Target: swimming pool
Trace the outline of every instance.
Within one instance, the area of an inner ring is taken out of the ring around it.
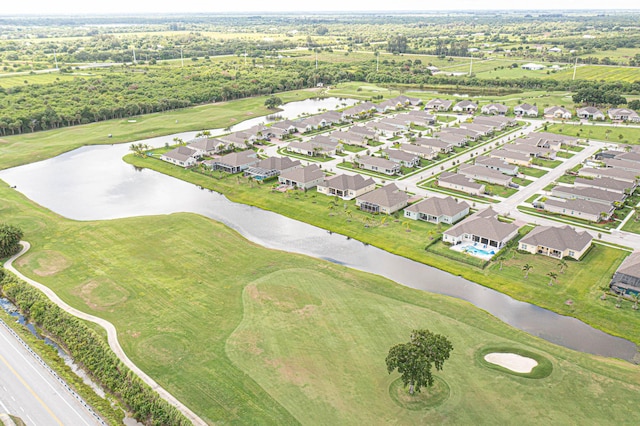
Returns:
[[[458,245],[452,246],[451,249],[457,251],[471,255],[482,259],[489,260],[496,254],[497,249],[483,245],[470,243],[464,243]]]

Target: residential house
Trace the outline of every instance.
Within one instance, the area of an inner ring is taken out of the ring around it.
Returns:
[[[477,141],[483,136],[480,132],[472,130],[466,128],[456,127],[446,127],[441,130],[436,136],[438,137],[442,137],[442,135],[452,134],[466,137],[470,141]]]
[[[314,115],[316,116],[311,116],[306,118],[302,120],[297,124],[298,128],[302,128],[304,133],[313,131],[323,129],[330,126],[330,124],[323,116],[319,115]]]
[[[485,105],[481,108],[481,112],[482,114],[493,115],[506,115],[508,111],[508,107],[506,105],[494,103],[490,103],[492,104]]]
[[[406,120],[403,116],[405,114],[401,114],[394,117],[387,117],[381,120],[380,123],[388,124],[389,125],[394,126],[401,131],[405,131],[409,130],[410,126],[410,120]]]
[[[598,202],[604,204],[619,205],[623,203],[627,194],[610,191],[592,187],[556,185],[558,186],[553,187],[551,193],[554,197],[569,199],[581,199],[589,201]]]
[[[402,131],[402,129],[394,125],[389,124],[382,121],[370,121],[365,124],[365,128],[372,130],[378,134],[387,137],[393,137],[399,135]]]
[[[485,167],[497,171],[506,175],[513,176],[517,176],[518,172],[518,166],[516,165],[510,164],[503,160],[497,158],[485,156],[480,156],[475,158],[475,165]]]
[[[625,259],[616,271],[610,283],[610,288],[617,293],[631,295],[640,295],[640,252],[634,252]]]
[[[621,121],[640,122],[640,117],[636,111],[626,108],[613,108],[608,110],[608,115],[610,119],[617,121]]]
[[[421,146],[430,148],[437,152],[446,153],[444,154],[450,153],[455,145],[453,143],[442,141],[444,140],[433,138],[416,138],[412,143]]]
[[[454,111],[452,112],[464,112],[470,114],[471,114],[475,113],[478,107],[479,106],[475,103],[471,101],[468,100],[464,100],[459,102],[455,104],[452,110]]]
[[[220,136],[217,138],[227,144],[230,148],[245,149],[250,146],[252,142],[250,137],[254,135],[252,135],[242,132],[236,132],[226,135]]]
[[[358,166],[358,168],[372,171],[389,175],[395,175],[400,173],[401,167],[399,163],[384,158],[365,155],[358,157],[357,156],[353,163]]]
[[[421,126],[425,126],[434,125],[436,122],[436,116],[428,113],[423,110],[412,110],[407,113],[401,115],[405,120],[415,125]]]
[[[262,180],[280,175],[280,174],[297,168],[301,168],[302,166],[301,162],[297,160],[294,160],[288,157],[270,157],[259,161],[257,164],[248,168],[244,171],[244,175],[258,180]]]
[[[553,106],[544,109],[544,113],[545,117],[553,118],[566,119],[570,119],[572,116],[572,112],[563,107],[559,106]]]
[[[637,184],[637,180],[638,173],[618,168],[595,168],[583,167],[578,171],[578,175],[589,178],[609,178],[629,183],[635,186]]]
[[[592,201],[588,201],[583,199],[560,199],[548,198],[543,204],[544,210],[551,212],[595,222],[602,220],[609,220],[615,209],[614,206]]]
[[[527,251],[532,254],[540,254],[559,259],[569,257],[578,260],[581,258],[591,245],[593,238],[587,231],[578,231],[567,225],[562,227],[542,226],[537,226],[523,238],[519,242],[519,250]]]
[[[578,138],[572,136],[566,135],[557,134],[546,132],[535,132],[529,134],[529,138],[537,138],[542,139],[550,143],[557,143],[557,150],[559,150],[561,145],[565,145],[574,146],[578,145]]]
[[[321,117],[325,120],[328,125],[333,125],[341,123],[342,119],[342,113],[337,111],[327,111],[319,115]]]
[[[271,125],[270,130],[276,137],[281,138],[292,134],[298,132],[298,125],[290,120],[285,120],[281,121],[275,122]]]
[[[397,149],[384,149],[383,154],[390,160],[394,162],[398,163],[402,166],[411,168],[416,167],[420,165],[420,157],[416,154],[407,152]]]
[[[505,175],[498,171],[482,166],[463,163],[458,166],[458,173],[468,178],[485,182],[492,184],[508,187],[512,181],[512,177]]]
[[[184,146],[180,146],[161,155],[160,158],[161,160],[183,167],[190,167],[196,164],[198,155],[197,151],[188,147]]]
[[[603,159],[602,161],[607,167],[625,170],[630,171],[636,173],[636,175],[640,175],[640,162],[615,158],[611,159]]]
[[[550,159],[555,159],[557,151],[551,149],[538,147],[532,144],[522,143],[508,143],[502,146],[502,150],[517,152],[524,155],[528,155],[530,157]]]
[[[232,149],[229,144],[219,139],[215,138],[198,138],[189,143],[187,147],[195,151],[197,157],[209,156],[217,154]]]
[[[425,159],[430,160],[437,158],[439,151],[435,150],[431,147],[411,144],[401,144],[399,150],[406,152],[410,154],[413,154]]]
[[[448,172],[442,172],[439,176],[437,182],[438,186],[442,188],[446,188],[458,191],[472,195],[480,196],[484,194],[485,190],[485,185],[476,182],[461,174]]]
[[[399,105],[410,106],[418,106],[422,104],[423,102],[421,99],[412,97],[408,97],[404,95],[400,95],[392,99],[393,100]]]
[[[371,178],[366,178],[358,174],[352,175],[338,174],[327,178],[321,183],[317,184],[317,191],[320,193],[331,196],[336,196],[346,200],[350,200],[375,189],[375,181]]]
[[[470,205],[464,201],[457,201],[452,197],[449,196],[444,198],[432,197],[421,201],[408,207],[404,211],[404,216],[410,219],[417,220],[421,220],[438,224],[441,223],[450,224],[454,224],[469,214]]]
[[[587,107],[577,109],[577,117],[581,119],[600,120],[605,120],[606,117],[604,113],[595,107],[589,106]]]
[[[533,117],[537,117],[538,115],[538,110],[537,106],[528,104],[529,103],[525,103],[518,105],[514,108],[514,112],[516,116],[520,117],[522,116]]]
[[[500,221],[496,212],[491,207],[477,212],[466,219],[451,227],[443,233],[443,242],[455,245],[463,243],[473,243],[487,249],[495,249],[496,252],[502,248],[512,239],[518,234],[519,227],[513,223],[509,223]]]
[[[218,158],[205,163],[209,165],[214,170],[220,170],[231,174],[243,171],[256,164],[260,161],[257,156],[256,152],[252,150],[247,150],[243,151],[230,153]]]
[[[462,122],[464,123],[460,123],[459,127],[477,133],[480,137],[484,137],[489,136],[494,133],[494,127],[475,123],[468,123]]]
[[[444,111],[449,111],[453,103],[451,100],[433,99],[426,103],[425,108],[425,110]]]
[[[372,116],[377,110],[377,106],[370,102],[364,102],[347,109],[343,111],[342,116],[342,121],[353,119],[360,119]]]
[[[518,124],[515,118],[497,115],[498,116],[478,116],[474,117],[473,122],[475,124],[479,124],[493,127],[493,128],[501,131],[508,127],[512,127]]]
[[[338,140],[344,144],[351,145],[363,146],[363,147],[367,146],[370,138],[361,133],[357,133],[351,130],[344,131],[335,131],[330,134],[331,137]]]
[[[591,187],[622,194],[630,194],[636,189],[636,184],[606,177],[590,179],[580,177],[576,177],[574,184],[577,187]]]
[[[391,111],[395,111],[396,109],[404,107],[402,106],[404,105],[399,105],[397,101],[391,100],[387,100],[382,102],[377,105],[377,111],[379,112],[386,113]]]
[[[287,148],[288,151],[309,156],[317,156],[319,155],[330,156],[334,155],[341,150],[342,145],[335,138],[322,135],[317,135],[307,142],[290,142]]]
[[[531,157],[527,152],[526,154],[521,152],[511,151],[503,149],[499,149],[491,152],[489,156],[493,158],[499,159],[507,163],[512,164],[518,166],[529,167],[531,164]]]
[[[448,131],[441,131],[437,136],[438,139],[444,142],[451,144],[455,146],[462,147],[466,145],[469,140],[469,136],[453,131],[454,132]]]
[[[325,179],[325,175],[318,165],[312,164],[305,167],[291,169],[280,174],[278,179],[281,184],[306,190],[310,189],[322,183]]]
[[[544,65],[532,63],[528,63],[521,66],[521,68],[525,70],[530,70],[537,71],[542,70],[546,68]]]
[[[400,190],[393,182],[387,185],[364,194],[356,198],[356,206],[360,208],[363,211],[371,213],[391,214],[407,206],[409,197],[405,192]]]
[[[532,133],[528,135],[528,136],[516,139],[515,142],[519,144],[523,144],[533,146],[531,147],[543,148],[548,150],[552,150],[557,152],[561,150],[561,141],[555,140],[550,140],[546,138],[540,136],[536,133]]]

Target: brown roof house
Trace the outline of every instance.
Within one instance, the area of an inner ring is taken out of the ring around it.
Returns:
[[[591,245],[592,237],[588,232],[584,231],[579,232],[567,225],[562,227],[538,226],[519,241],[519,249],[534,254],[540,254],[560,259],[568,257],[579,260]]]
[[[438,224],[439,223],[454,224],[469,214],[469,204],[463,201],[458,202],[452,197],[449,196],[445,198],[432,197],[421,201],[406,208],[404,212],[404,217],[415,220],[422,220]]]
[[[393,182],[385,186],[364,194],[356,198],[356,206],[360,208],[363,211],[371,213],[376,213],[391,214],[407,206],[409,197],[405,192],[400,190]]]
[[[375,189],[375,181],[371,178],[365,178],[360,174],[352,175],[338,174],[327,178],[321,183],[317,185],[317,191],[320,193],[331,196],[337,196],[345,200],[350,200]]]
[[[278,178],[280,183],[281,184],[306,190],[313,188],[322,183],[325,179],[325,175],[318,165],[312,164],[305,167],[292,169],[281,173]]]
[[[640,252],[634,252],[624,260],[615,273],[610,283],[611,289],[619,293],[626,294],[633,294],[637,295],[640,294]]]
[[[517,235],[519,227],[513,223],[499,222],[497,213],[490,207],[484,210],[478,211],[463,221],[453,226],[443,233],[443,242],[455,245],[463,243],[471,243],[485,249],[492,249],[496,252],[503,247],[512,239]]]

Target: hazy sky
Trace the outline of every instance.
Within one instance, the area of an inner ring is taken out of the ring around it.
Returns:
[[[156,0],[152,1],[140,0],[21,0],[3,0],[0,9],[0,15],[15,14],[58,14],[113,13],[146,13],[151,12],[162,13],[225,12],[238,11],[242,12],[275,11],[351,11],[366,10],[385,11],[398,9],[407,10],[441,10],[445,8],[452,10],[523,9],[551,10],[566,9],[640,9],[640,2],[636,0],[567,0],[563,1],[553,0],[539,0],[520,2],[509,0],[456,0],[448,2],[421,0],[386,1],[380,0],[353,0],[291,1],[239,0],[229,1],[215,0],[211,1],[201,0]]]

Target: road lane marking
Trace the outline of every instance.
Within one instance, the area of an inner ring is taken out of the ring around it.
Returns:
[[[16,377],[23,385],[36,399],[42,406],[60,426],[64,426],[63,424],[55,415],[50,409],[25,381],[6,360],[1,354],[0,359]]]
[[[5,413],[10,414],[9,410],[0,399],[0,405]],[[5,389],[6,391],[6,388]]]

